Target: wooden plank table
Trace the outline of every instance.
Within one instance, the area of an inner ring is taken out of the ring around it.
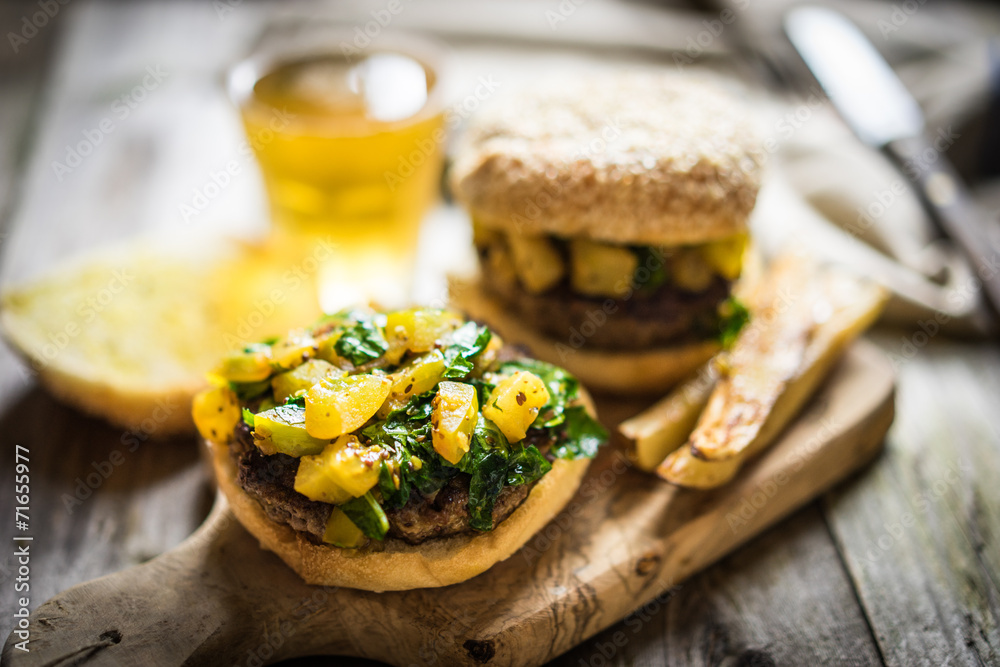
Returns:
[[[915,331],[883,330],[873,337],[899,364],[897,416],[882,457],[870,469],[707,570],[555,661],[567,665],[761,665],[794,664],[984,665],[1000,663],[1000,387],[1000,349],[936,337],[909,358],[903,354]],[[242,54],[273,8],[269,5],[244,3],[220,15],[211,3],[110,3],[77,1],[66,6],[15,53],[6,38],[0,52],[0,235],[4,280],[31,276],[76,251],[145,230],[183,228],[178,208],[233,154],[242,134],[237,119],[219,89],[220,72]],[[180,543],[205,517],[212,495],[193,440],[144,443],[133,449],[122,432],[61,406],[40,389],[8,350],[0,347],[0,498],[0,538],[16,535],[12,505],[14,446],[28,447],[32,458],[31,518],[33,530],[30,591],[32,609],[68,586],[145,561]],[[262,229],[265,222],[258,178],[250,165],[193,223],[202,229]],[[495,53],[477,44],[463,44],[463,64],[454,81],[458,95],[477,73],[508,81],[526,54],[496,65]],[[51,164],[107,116],[116,127],[81,165],[59,179]],[[12,629],[17,566],[9,546],[0,555],[0,637]],[[115,114],[115,101],[139,84],[150,67],[165,73],[124,119]],[[35,1],[0,5],[1,34],[21,31],[23,18],[39,11]]]

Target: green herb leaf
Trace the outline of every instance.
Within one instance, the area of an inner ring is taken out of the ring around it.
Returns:
[[[474,530],[485,531],[493,530],[492,514],[496,498],[500,493],[507,478],[509,448],[506,439],[496,426],[486,418],[480,418],[475,429],[469,451],[459,463],[464,472],[471,474],[468,507],[470,518],[470,525]]]
[[[412,397],[404,407],[389,414],[386,420],[374,423],[362,431],[363,437],[386,448],[392,453],[389,460],[384,461],[380,471],[379,486],[387,507],[394,508],[402,507],[409,500],[411,488],[415,488],[424,494],[431,494],[437,491],[460,471],[442,460],[432,447],[430,418],[432,411],[432,402],[435,392],[431,391]],[[420,460],[420,466],[417,470],[411,463],[413,456]],[[399,477],[399,489],[395,484],[394,473]]]
[[[229,387],[236,395],[239,400],[246,401],[259,397],[271,389],[271,384],[269,379],[256,382],[248,383],[230,382]]]
[[[246,408],[242,408],[242,418],[245,424],[247,424],[251,429],[254,428],[254,413]]]
[[[734,296],[730,297],[718,307],[719,319],[719,341],[724,349],[730,348],[743,328],[750,321],[750,313],[744,304]]]
[[[583,406],[575,406],[565,409],[564,436],[558,444],[553,448],[552,453],[555,457],[564,459],[593,458],[596,454],[600,445],[607,441],[609,436],[607,431],[601,424],[591,417]]]
[[[667,264],[663,249],[649,246],[631,247],[637,256],[638,260],[636,271],[632,278],[632,285],[635,290],[644,294],[652,294],[668,281]],[[640,270],[644,273],[648,273],[648,278],[640,281],[638,277]]]
[[[506,481],[506,485],[515,486],[531,483],[539,479],[551,470],[552,465],[533,444],[528,446],[519,445],[512,448],[508,462]]]
[[[474,362],[459,356],[450,361],[446,355],[446,367],[441,377],[446,380],[461,380],[468,376],[474,369]]]
[[[349,360],[355,366],[359,366],[369,361],[379,358],[388,350],[388,344],[381,329],[372,318],[362,313],[354,313],[355,321],[353,325],[346,326],[343,333],[335,344],[334,348],[338,356]]]
[[[468,322],[454,331],[451,335],[450,341],[444,352],[446,366],[442,378],[449,380],[464,379],[475,369],[473,359],[481,353],[489,343],[492,337],[490,330],[486,327],[480,327],[473,322]]]
[[[288,406],[296,406],[304,408],[305,406],[305,393],[298,393],[300,394],[291,395],[287,397],[283,405]]]
[[[361,497],[353,499],[339,506],[348,517],[367,537],[377,540],[382,540],[388,531],[389,523],[386,514],[370,491]]]

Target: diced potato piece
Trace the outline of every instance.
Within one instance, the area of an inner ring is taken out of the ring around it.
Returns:
[[[338,369],[328,362],[320,359],[311,359],[289,371],[276,375],[271,381],[275,401],[280,404],[285,402],[287,398],[301,391],[307,390],[325,377],[329,376],[338,377],[344,375],[344,371]]]
[[[438,340],[461,325],[464,321],[460,315],[451,311],[426,308],[415,308],[388,313],[385,329],[385,335],[390,347],[385,356],[396,364],[407,351],[418,352],[426,352],[432,350]]]
[[[482,247],[497,242],[501,237],[501,233],[494,229],[485,226],[474,218],[472,221],[473,237],[473,243],[478,247]]]
[[[482,413],[498,427],[510,443],[518,442],[525,437],[528,427],[533,423],[541,408],[549,402],[550,395],[541,378],[527,371],[519,371],[500,381],[493,390]]]
[[[384,451],[378,446],[365,447],[355,435],[345,435],[328,444],[319,454],[301,457],[294,485],[295,490],[312,500],[340,504],[354,497],[360,497],[374,487],[378,480]]]
[[[270,345],[256,344],[239,351],[233,352],[227,355],[216,370],[216,374],[228,381],[240,383],[248,383],[266,380],[271,374],[272,370],[271,363],[271,349]]]
[[[278,406],[256,414],[254,418],[254,440],[258,448],[265,454],[283,453],[295,457],[316,454],[322,451],[328,443],[328,439],[315,438],[307,432],[305,424],[305,412],[301,407],[291,405],[287,406]]]
[[[241,418],[241,411],[237,397],[228,387],[217,387],[200,392],[193,400],[192,416],[199,432],[204,439],[219,443],[227,443],[232,437],[235,426]]]
[[[495,284],[505,286],[514,286],[518,284],[518,277],[515,270],[511,253],[506,243],[497,243],[489,246],[487,251],[482,260],[482,273],[486,276]]]
[[[571,266],[571,282],[574,289],[583,294],[594,296],[616,296],[624,292],[632,280],[638,264],[638,256],[628,248],[595,242],[587,239],[576,238],[570,242]]]
[[[556,285],[565,274],[565,266],[559,251],[551,240],[544,236],[513,233],[506,235],[517,277],[526,290],[532,293],[541,293]]]
[[[379,416],[383,418],[393,411],[402,407],[414,396],[431,390],[440,380],[445,368],[445,358],[440,350],[433,351],[416,359],[406,367],[389,376],[392,381],[392,385],[387,398],[378,411]]]
[[[343,334],[341,330],[319,336],[317,342],[317,347],[316,358],[326,361],[341,369],[348,370],[354,367],[349,360],[340,357],[337,353],[335,347],[338,341]]]
[[[432,425],[432,441],[434,450],[450,463],[457,464],[469,449],[472,434],[478,420],[478,402],[476,389],[472,385],[456,382],[445,381],[440,383],[437,394],[433,402]]]
[[[485,349],[474,359],[474,366],[473,375],[480,376],[490,368],[498,358],[499,351],[503,348],[504,344],[503,340],[493,331],[491,338]]]
[[[702,292],[710,286],[714,278],[712,267],[708,264],[699,248],[680,248],[674,251],[668,262],[668,267],[673,283],[682,289],[692,292]]]
[[[305,406],[305,423],[307,432],[314,437],[331,439],[358,429],[375,414],[388,395],[392,382],[386,375],[360,374],[333,378],[328,377],[311,387],[306,393]]]
[[[342,548],[359,548],[367,542],[366,536],[346,515],[340,508],[334,507],[327,522],[323,538],[323,542]]]
[[[271,362],[274,367],[285,369],[291,369],[298,366],[308,359],[315,355],[318,350],[317,342],[310,333],[304,330],[294,330],[271,346]]]
[[[736,280],[742,272],[743,258],[747,243],[747,234],[739,234],[730,238],[705,244],[698,247],[704,259],[715,272],[728,280]]]

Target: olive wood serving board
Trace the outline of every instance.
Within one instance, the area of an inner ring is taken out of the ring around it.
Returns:
[[[851,347],[811,403],[768,452],[748,465],[730,485],[708,492],[681,489],[629,468],[620,443],[607,447],[594,463],[577,495],[560,515],[513,557],[470,581],[444,588],[382,593],[307,586],[272,553],[264,552],[233,517],[221,495],[201,529],[176,548],[147,563],[70,588],[38,608],[31,616],[30,653],[14,650],[15,636],[8,638],[3,662],[18,666],[267,664],[295,656],[333,654],[367,657],[398,665],[441,664],[537,665],[559,655],[679,584],[855,471],[876,456],[893,416],[894,376],[887,359],[872,345],[861,341]],[[637,408],[598,402],[604,422],[614,424]]]

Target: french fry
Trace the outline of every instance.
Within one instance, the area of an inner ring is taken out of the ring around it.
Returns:
[[[657,470],[657,474],[675,484],[697,488],[714,488],[732,479],[745,460],[764,450],[794,417],[822,381],[848,344],[878,318],[887,297],[882,288],[835,269],[816,269],[807,258],[789,255],[777,260],[752,305],[756,319],[738,339],[729,356],[729,369],[716,385],[687,443],[669,454]]]
[[[825,290],[827,275],[812,268],[805,259],[795,255],[786,255],[777,261],[767,279],[751,303],[754,313],[752,322],[738,337],[729,354],[727,374],[717,385],[689,440],[694,456],[708,460],[726,459],[736,456],[754,442],[789,382],[803,366],[807,347],[817,324],[817,312],[834,308]]]
[[[630,457],[636,467],[647,472],[653,472],[666,456],[684,445],[706,405],[719,376],[719,366],[725,359],[725,355],[715,357],[697,370],[695,374],[675,388],[665,397],[642,413],[621,423],[618,430],[628,440]],[[763,261],[759,253],[750,244],[744,253],[742,277],[734,287],[734,294],[744,302],[752,304],[764,273]]]
[[[685,444],[709,398],[718,378],[716,366],[710,360],[693,376],[674,389],[665,397],[642,413],[619,424],[619,430],[630,442],[630,457],[636,467],[647,472],[653,472],[666,456]]]

